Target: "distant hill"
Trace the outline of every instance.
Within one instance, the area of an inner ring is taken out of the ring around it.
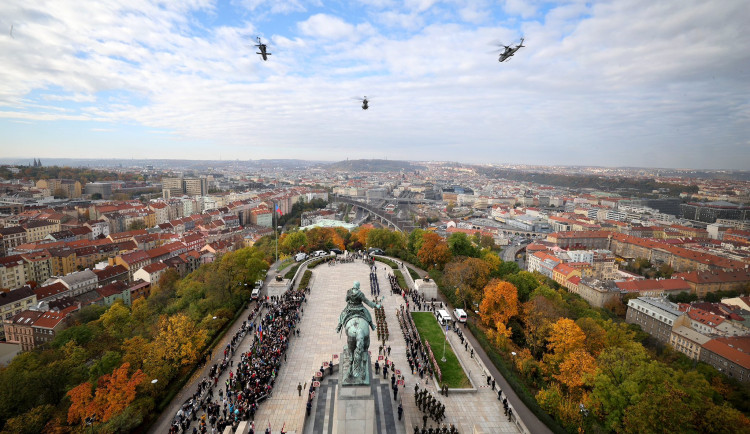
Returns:
[[[404,171],[425,170],[425,167],[406,161],[375,159],[362,159],[360,160],[346,160],[322,166],[327,169],[332,170],[336,170],[352,172],[397,172]]]

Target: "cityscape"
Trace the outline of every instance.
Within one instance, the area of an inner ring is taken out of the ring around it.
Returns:
[[[697,1],[541,2],[528,0],[312,1],[307,0],[10,2],[0,4],[0,52],[5,60],[0,79],[0,433],[424,434],[491,433],[750,433],[750,170],[747,2],[730,0],[715,5]]]

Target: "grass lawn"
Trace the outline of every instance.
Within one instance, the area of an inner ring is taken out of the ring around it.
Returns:
[[[436,360],[442,373],[443,379],[443,384],[447,384],[449,388],[470,388],[471,384],[461,366],[449,342],[445,347],[445,354],[446,362],[441,361],[443,353],[443,343],[445,340],[445,335],[433,314],[429,312],[412,312],[412,316],[421,338],[422,342],[427,341],[429,342]]]

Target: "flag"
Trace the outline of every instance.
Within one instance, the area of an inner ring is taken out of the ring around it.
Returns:
[[[259,325],[259,338],[261,342],[263,338],[263,334],[262,325]]]
[[[276,211],[279,215],[280,217],[283,214],[279,207],[278,202],[275,206],[275,213]]]

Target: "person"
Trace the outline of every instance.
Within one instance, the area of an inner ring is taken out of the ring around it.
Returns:
[[[426,427],[427,422],[428,418],[428,417],[425,413],[423,416],[423,429],[427,428]]]
[[[312,399],[307,400],[306,411],[307,416],[309,416],[311,413],[312,403]]]
[[[398,420],[400,421],[402,417],[403,413],[403,408],[402,403],[399,403],[398,410],[397,409],[398,415]]]
[[[376,375],[380,373],[379,372],[380,366],[378,361],[376,359],[375,366],[375,371]]]
[[[490,385],[491,379],[491,378],[488,374],[486,378],[487,385]]]
[[[494,392],[495,388],[496,383],[494,377],[492,380],[492,389]]]
[[[394,383],[392,387],[393,391],[393,397],[394,401],[397,400],[398,386],[395,384]]]
[[[471,356],[472,359],[474,355],[474,352],[473,347],[470,352]]]
[[[301,396],[302,387],[301,382],[300,382],[297,387],[298,392],[298,396],[302,397]]]

